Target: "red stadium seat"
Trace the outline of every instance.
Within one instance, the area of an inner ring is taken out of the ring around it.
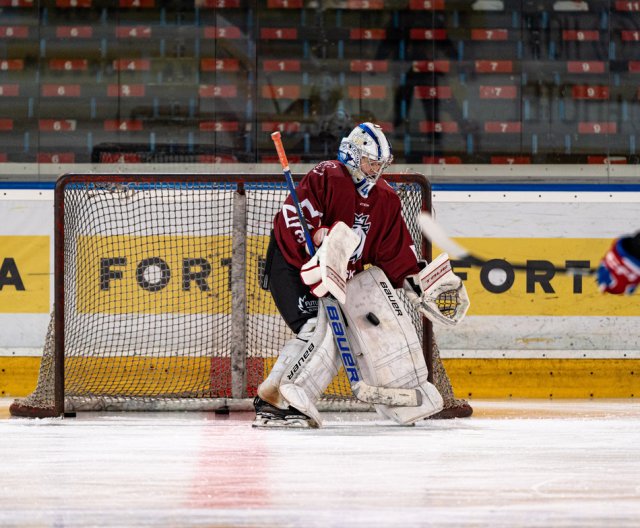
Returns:
[[[37,163],[54,164],[62,164],[75,163],[76,157],[75,153],[71,152],[39,152],[36,158]]]
[[[388,96],[387,86],[382,85],[365,84],[367,85],[349,86],[347,94],[350,99],[371,100],[385,100]]]
[[[235,26],[228,26],[205,26],[202,31],[204,39],[228,39],[230,40],[246,38],[242,31],[239,27]]]
[[[445,0],[409,0],[409,10],[424,10],[428,11],[443,10],[445,9]]]
[[[138,97],[145,97],[146,93],[146,84],[126,84],[114,83],[106,86],[106,96],[109,97],[119,98]]]
[[[86,59],[50,59],[48,62],[48,69],[53,72],[86,72],[89,68],[89,61]]]
[[[457,121],[443,121],[439,122],[429,121],[419,121],[419,131],[422,133],[459,133],[459,127]]]
[[[609,100],[610,96],[610,91],[609,86],[595,85],[577,85],[571,87],[571,95],[573,99],[580,100]]]
[[[199,7],[201,9],[234,9],[239,8],[244,6],[241,0],[201,0]]]
[[[56,7],[62,9],[88,8],[92,7],[92,0],[56,0]]]
[[[40,93],[42,97],[71,98],[79,98],[82,94],[82,87],[78,84],[42,84]]]
[[[272,121],[263,121],[260,126],[262,132],[270,133],[278,131],[282,133],[291,134],[300,132],[302,128],[300,121],[287,121],[289,122],[282,121],[278,122]]]
[[[268,9],[301,9],[304,7],[303,0],[268,0],[267,5]]]
[[[389,71],[389,61],[385,60],[351,60],[349,63],[349,68],[351,72],[364,73],[385,73]]]
[[[119,8],[129,8],[133,9],[148,8],[146,9],[152,8],[157,6],[155,0],[119,0]]]
[[[74,119],[39,119],[38,123],[38,127],[41,132],[64,133],[68,132],[72,132],[76,130],[78,122]]]
[[[230,84],[224,85],[200,85],[198,93],[201,98],[236,98],[238,95],[238,90],[236,85]]]
[[[93,38],[94,34],[94,27],[90,25],[63,25],[55,27],[55,31],[56,37],[60,39],[77,39],[77,40]]]
[[[141,120],[121,119],[109,119],[103,121],[103,129],[108,132],[138,132],[144,130],[144,125]]]
[[[264,40],[298,40],[298,29],[293,27],[267,27],[260,29],[260,38]]]
[[[264,60],[262,63],[262,70],[266,72],[300,72],[302,69],[302,64],[300,60],[296,59],[272,59],[268,60]]]
[[[462,158],[458,156],[423,156],[421,161],[425,164],[435,165],[433,164],[442,165],[457,165],[463,163]]]
[[[20,95],[20,85],[15,83],[6,83],[4,84],[0,84],[0,97],[16,97]]]
[[[517,99],[519,90],[517,86],[511,85],[501,85],[497,86],[491,85],[479,85],[479,99]]]
[[[149,25],[125,25],[121,26],[116,26],[114,31],[116,39],[136,39],[134,40],[151,39],[153,36],[153,28]]]
[[[199,130],[205,132],[240,132],[240,126],[238,121],[201,121],[199,124]]]
[[[266,99],[290,99],[294,100],[300,98],[302,93],[302,87],[297,84],[288,84],[284,85],[280,84],[270,84],[261,86],[260,95]]]
[[[450,86],[415,86],[414,91],[414,97],[417,99],[452,99],[452,90]]]
[[[600,135],[613,134],[617,134],[617,122],[586,122],[582,121],[578,123],[577,130],[578,134]]]
[[[127,58],[120,58],[113,61],[113,70],[120,72],[128,72],[149,71],[151,68],[151,59]]]
[[[606,63],[602,61],[566,61],[566,72],[574,74],[600,74],[605,73],[606,69]]]
[[[490,156],[490,164],[509,165],[514,165],[531,164],[532,162],[531,156]]]
[[[26,39],[30,38],[30,30],[29,26],[23,25],[0,25],[0,38],[10,40],[17,40]]]
[[[24,70],[24,59],[17,59],[0,59],[0,71],[19,71]]]
[[[232,58],[204,58],[200,60],[200,71],[205,72],[238,72],[240,69],[240,64],[238,59]]]
[[[476,73],[482,73],[480,74],[489,73],[487,74],[496,73],[510,73],[514,72],[514,60],[476,60],[474,63],[474,69]]]
[[[490,122],[485,122],[483,128],[485,133],[492,134],[519,134],[522,130],[522,123],[519,121],[492,121]]]

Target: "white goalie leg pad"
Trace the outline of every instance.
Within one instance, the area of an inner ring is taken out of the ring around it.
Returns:
[[[336,349],[332,334],[328,326],[322,307],[320,306],[316,329],[306,348],[309,352],[309,356],[295,364],[291,364],[281,379],[279,391],[288,404],[308,416],[311,420],[311,427],[320,427],[323,421],[315,404],[337,374],[341,361]]]
[[[317,327],[317,318],[311,318],[301,328],[296,337],[286,342],[268,376],[260,385],[257,392],[260,398],[281,409],[286,409],[288,405],[280,393],[279,388],[283,377],[286,371],[290,370],[290,366],[297,365],[309,355],[309,343]]]
[[[397,293],[380,268],[372,267],[350,279],[347,288],[347,301],[344,310],[348,325],[347,333],[363,379],[368,385],[398,388],[417,388],[422,394],[422,404],[416,407],[405,407],[381,405],[375,405],[376,411],[383,416],[401,424],[408,425],[437,413],[443,408],[443,400],[436,387],[427,380],[428,372],[421,344],[411,317],[398,297]]]

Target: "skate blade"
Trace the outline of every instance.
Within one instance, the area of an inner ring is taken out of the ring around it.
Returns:
[[[302,419],[274,419],[257,417],[252,424],[252,427],[257,428],[277,428],[281,429],[285,428],[296,429],[308,429],[312,427],[308,420]]]

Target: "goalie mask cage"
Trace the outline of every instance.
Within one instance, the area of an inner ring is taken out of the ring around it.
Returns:
[[[48,330],[36,389],[32,394],[11,404],[11,413],[18,416],[47,417],[74,411],[120,410],[251,410],[251,401],[287,339],[293,337],[261,283],[272,220],[289,193],[281,175],[86,174],[61,176],[55,189],[55,309]],[[385,175],[401,199],[403,214],[413,238],[425,257],[430,257],[431,246],[422,239],[417,219],[419,210],[430,210],[430,187],[426,178],[417,174]],[[348,381],[342,369],[318,404],[321,409],[361,409],[370,407],[353,399]],[[406,304],[423,339],[423,349],[431,372],[431,325]]]

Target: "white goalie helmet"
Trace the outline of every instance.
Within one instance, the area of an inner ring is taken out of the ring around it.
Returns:
[[[338,152],[338,160],[346,165],[359,192],[366,196],[382,174],[393,161],[391,147],[380,126],[369,122],[365,122],[355,127],[347,137],[342,139]]]

